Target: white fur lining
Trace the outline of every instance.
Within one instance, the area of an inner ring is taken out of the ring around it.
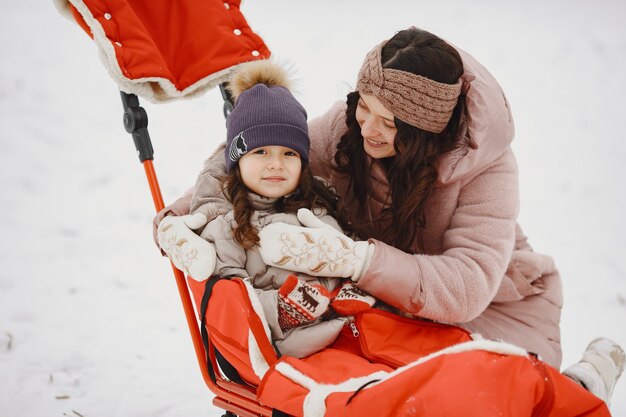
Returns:
[[[354,391],[368,382],[375,379],[385,379],[390,374],[384,371],[379,371],[363,377],[349,379],[341,383],[335,385],[323,384],[317,382],[304,374],[289,364],[284,362],[280,362],[274,368],[283,375],[299,385],[309,390],[309,394],[306,397],[303,404],[303,417],[320,417],[324,416],[326,409],[325,403],[326,397],[335,392],[350,392]]]
[[[379,380],[366,386],[364,390],[374,387],[399,374],[442,355],[479,350],[501,354],[527,357],[527,351],[517,346],[507,343],[483,339],[470,341],[449,347],[433,353],[411,363],[390,372],[379,371],[363,377],[349,379],[341,383],[334,385],[322,384],[315,381],[287,363],[280,362],[274,368],[283,375],[309,391],[303,403],[303,417],[323,417],[326,411],[325,401],[328,396],[335,392],[350,392],[355,391],[370,381]]]
[[[249,331],[248,342],[248,348],[251,364],[254,371],[257,376],[262,379],[266,372],[268,371],[269,367],[262,354],[255,338],[251,331]],[[261,303],[256,292],[248,280],[243,280],[254,312],[258,315],[262,322],[266,337],[271,341],[271,335],[268,323],[267,323]]]
[[[69,0],[53,0],[54,4],[59,12],[60,13],[66,18],[72,21],[74,21],[74,20],[69,4]]]
[[[183,90],[179,91],[170,80],[159,77],[148,77],[131,80],[124,76],[117,60],[115,49],[112,44],[116,40],[109,39],[100,24],[93,16],[89,9],[82,0],[54,0],[57,8],[64,16],[72,18],[68,3],[72,4],[83,18],[91,31],[101,59],[106,69],[122,91],[135,94],[155,103],[164,102],[182,98],[190,98],[201,94],[227,80],[229,75],[242,64],[238,64],[206,76]]]

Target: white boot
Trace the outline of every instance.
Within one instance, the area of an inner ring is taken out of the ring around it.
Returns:
[[[573,379],[582,385],[589,391],[606,402],[609,406],[615,384],[624,370],[626,360],[626,356],[623,350],[618,344],[611,340],[606,338],[598,338],[591,341],[585,351],[581,360],[577,363],[569,367],[561,373]]]

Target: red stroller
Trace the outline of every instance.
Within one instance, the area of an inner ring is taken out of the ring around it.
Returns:
[[[72,1],[61,5],[97,44],[111,74],[120,87],[124,113],[123,123],[126,130],[132,135],[139,158],[144,167],[156,210],[162,210],[164,204],[153,164],[153,151],[147,127],[148,123],[147,113],[139,104],[138,95],[153,101],[164,101],[201,94],[218,85],[225,99],[224,110],[226,115],[232,105],[222,84],[230,71],[240,63],[269,57],[270,52],[262,40],[251,30],[239,9],[239,1],[185,2],[179,2],[174,6],[166,2],[128,1]],[[175,277],[202,374],[208,386],[216,395],[213,404],[227,411],[226,415],[255,416],[272,416],[272,410],[257,403],[255,390],[227,380],[219,372],[214,354],[206,355],[196,315],[184,274],[173,266]],[[171,8],[176,8],[186,23],[163,29],[165,22],[175,22],[167,18]],[[227,22],[232,29],[230,42],[213,42],[217,38],[226,39],[225,28],[219,28],[218,22]],[[207,337],[207,352],[213,352]],[[184,40],[192,37],[196,40],[193,44]],[[180,51],[185,60],[178,60]]]
[[[226,411],[224,416],[364,416],[473,415],[550,416],[607,416],[608,411],[603,403],[524,350],[508,344],[473,339],[469,333],[457,327],[403,318],[378,310],[359,314],[331,347],[303,359],[279,357],[268,335],[263,316],[255,306],[254,292],[244,280],[212,278],[204,282],[187,279],[181,271],[173,268],[175,277],[202,374],[208,387],[216,395],[212,403]],[[123,0],[70,0],[65,6],[79,24],[94,40],[109,72],[120,88],[124,110],[124,126],[133,137],[140,161],[144,166],[156,210],[161,210],[164,205],[152,162],[153,156],[145,111],[139,104],[138,96],[154,101],[165,101],[199,94],[219,85],[225,101],[224,112],[227,116],[232,104],[223,84],[234,67],[251,60],[269,58],[270,52],[264,43],[249,27],[239,9],[240,0],[169,1]]]

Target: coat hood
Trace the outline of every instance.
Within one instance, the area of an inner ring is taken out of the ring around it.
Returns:
[[[439,182],[445,184],[455,182],[468,177],[478,172],[501,155],[508,148],[514,137],[514,124],[509,104],[500,86],[490,72],[468,53],[455,46],[462,59],[464,67],[462,93],[465,98],[465,110],[459,131],[459,141],[469,145],[460,147],[443,156],[439,163]]]

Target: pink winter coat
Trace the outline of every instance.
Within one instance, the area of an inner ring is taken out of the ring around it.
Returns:
[[[516,344],[540,356],[546,362],[558,368],[561,361],[559,321],[562,304],[562,293],[559,275],[550,257],[533,252],[516,221],[519,209],[518,170],[510,144],[514,135],[514,127],[508,104],[499,85],[486,69],[465,52],[459,50],[465,67],[463,92],[466,96],[467,122],[461,127],[461,133],[469,137],[471,146],[453,151],[440,160],[438,184],[426,207],[426,228],[416,240],[413,253],[405,253],[385,243],[392,241],[384,225],[369,238],[376,245],[372,260],[357,284],[360,288],[403,311],[440,322],[457,324],[488,339],[499,339]],[[356,201],[350,199],[347,178],[332,169],[336,145],[347,129],[345,121],[345,103],[338,103],[324,115],[310,122],[311,166],[316,175],[326,178],[344,199],[350,213],[358,213]],[[375,189],[366,207],[373,219],[380,214],[388,192],[388,184],[380,162],[370,158],[370,171]],[[422,241],[423,253],[418,253],[418,239]]]

